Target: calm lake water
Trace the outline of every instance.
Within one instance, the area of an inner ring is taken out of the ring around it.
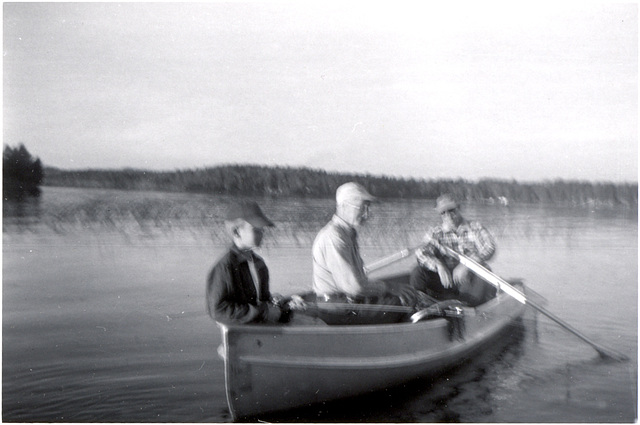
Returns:
[[[2,418],[12,422],[226,422],[231,419],[226,405],[222,360],[216,355],[220,332],[204,311],[205,276],[227,244],[221,229],[221,211],[231,198],[199,195],[56,188],[45,188],[39,202],[18,206],[5,203],[3,223],[3,313]],[[482,220],[499,242],[498,254],[492,262],[493,271],[506,278],[517,277],[547,299],[547,308],[597,342],[627,355],[631,360],[623,363],[601,360],[594,349],[545,318],[529,313],[512,330],[509,337],[459,368],[436,379],[427,379],[396,389],[353,400],[262,418],[266,421],[311,422],[634,422],[637,416],[638,235],[637,210],[520,206],[468,205],[462,210],[467,218]],[[261,252],[271,271],[273,292],[288,294],[311,289],[311,244],[315,234],[334,213],[332,200],[263,200],[259,202],[277,225],[267,236]],[[430,201],[385,201],[372,207],[373,217],[360,234],[364,261],[371,261],[417,243],[428,226],[438,222]],[[376,275],[409,270],[415,262],[407,258]]]

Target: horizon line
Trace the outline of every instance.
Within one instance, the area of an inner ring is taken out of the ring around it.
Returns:
[[[390,178],[398,180],[439,181],[455,181],[460,180],[466,182],[478,182],[490,180],[508,182],[515,182],[521,184],[532,184],[553,182],[603,184],[626,185],[638,185],[638,180],[623,180],[619,181],[607,180],[594,180],[554,177],[541,178],[540,180],[519,180],[515,178],[499,177],[488,177],[488,176],[472,179],[461,177],[442,177],[436,178],[401,176],[378,173],[378,174],[371,173],[338,171],[306,166],[280,165],[269,165],[253,163],[223,163],[218,165],[203,166],[188,168],[181,168],[157,170],[126,166],[114,168],[95,168],[89,167],[72,169],[43,164],[44,169],[50,168],[62,171],[74,172],[105,171],[133,171],[155,173],[172,173],[190,171],[195,171],[227,167],[257,167],[271,169],[281,168],[281,169],[304,170],[323,172],[329,174],[342,174],[357,177]]]

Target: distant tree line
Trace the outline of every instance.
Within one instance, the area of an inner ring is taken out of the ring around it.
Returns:
[[[449,192],[466,201],[540,203],[569,203],[575,205],[623,205],[637,207],[638,195],[637,183],[600,183],[557,180],[534,183],[520,183],[514,180],[482,179],[476,182],[460,179],[421,179],[329,172],[317,169],[250,165],[225,165],[210,168],[159,172],[135,169],[105,170],[94,169],[77,171],[46,168],[45,186],[57,186],[135,190],[173,191],[230,195],[333,198],[337,186],[349,181],[356,181],[361,183],[377,196],[382,198],[421,199],[434,199],[442,193]]]
[[[23,144],[16,147],[5,145],[3,152],[3,196],[5,200],[9,200],[22,199],[29,196],[36,197],[40,195],[40,186],[44,176],[44,172],[42,164],[39,158],[35,158],[31,155]]]

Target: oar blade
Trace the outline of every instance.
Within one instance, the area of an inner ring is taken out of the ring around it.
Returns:
[[[630,360],[629,357],[621,353],[602,347],[594,347],[602,359],[608,360],[612,360],[618,362],[626,362]]]

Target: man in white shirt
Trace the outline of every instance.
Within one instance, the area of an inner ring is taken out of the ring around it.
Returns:
[[[416,299],[416,291],[407,285],[397,285],[377,280],[369,280],[364,271],[364,265],[359,250],[356,229],[367,220],[370,205],[375,199],[361,184],[350,182],[339,187],[336,192],[336,212],[329,223],[316,236],[313,246],[313,286],[321,311],[320,318],[329,324],[355,324],[399,322],[407,318],[405,313],[390,312],[385,306],[411,305]],[[324,303],[352,304],[351,308],[340,310],[321,305]],[[370,304],[365,308],[358,308],[358,304]]]

